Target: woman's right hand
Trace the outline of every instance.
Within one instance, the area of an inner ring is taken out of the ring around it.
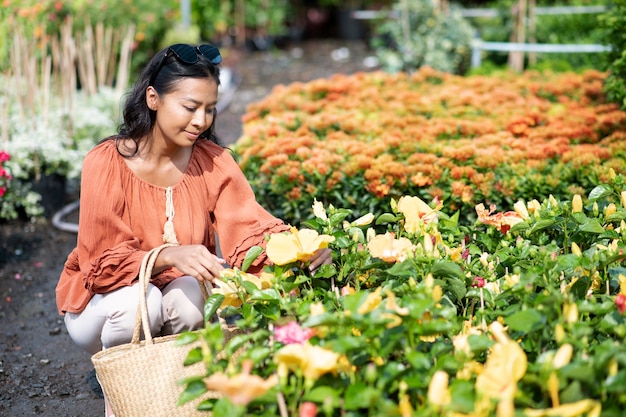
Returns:
[[[208,281],[212,283],[215,278],[219,278],[221,272],[224,268],[225,260],[212,253],[203,245],[182,245],[178,246],[173,246],[163,249],[156,260],[153,272],[157,273],[169,267],[174,267],[186,275],[192,276],[200,282]]]

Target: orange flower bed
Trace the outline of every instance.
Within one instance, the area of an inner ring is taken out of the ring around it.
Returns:
[[[338,74],[330,78],[276,87],[267,98],[250,106],[244,117],[243,135],[235,146],[241,165],[263,203],[285,218],[297,217],[298,212],[309,208],[314,198],[338,206],[363,205],[363,211],[389,206],[387,200],[404,195],[417,195],[425,199],[439,198],[454,209],[464,209],[469,214],[477,203],[496,204],[503,210],[512,208],[515,198],[544,198],[551,194],[560,199],[609,179],[609,172],[626,173],[625,159],[626,113],[606,101],[602,91],[605,73],[590,71],[580,74],[527,72],[523,74],[504,73],[490,76],[458,76],[423,68],[413,74],[373,72],[350,75]]]

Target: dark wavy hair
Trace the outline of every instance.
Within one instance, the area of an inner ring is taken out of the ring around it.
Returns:
[[[128,138],[133,140],[135,144],[135,150],[129,155],[120,151],[119,144],[117,148],[119,153],[124,156],[129,157],[136,155],[140,148],[142,139],[150,136],[156,117],[156,112],[150,109],[147,104],[145,93],[152,79],[152,85],[159,95],[165,95],[173,91],[177,82],[186,77],[197,78],[211,78],[220,86],[220,71],[219,66],[214,64],[201,54],[198,54],[198,61],[194,64],[181,63],[172,53],[163,58],[169,48],[165,48],[153,56],[141,72],[132,89],[126,94],[123,109],[123,121],[118,130],[118,134],[105,139],[119,139]],[[200,136],[222,146],[215,133],[216,110],[214,109],[213,122],[206,131]],[[161,64],[162,59],[166,60]],[[155,71],[159,72],[154,76]]]

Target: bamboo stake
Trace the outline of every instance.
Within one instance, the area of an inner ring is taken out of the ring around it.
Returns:
[[[2,125],[1,140],[4,144],[8,143],[10,138],[9,133],[9,116],[10,104],[9,93],[8,89],[4,93],[0,103],[2,106]],[[11,79],[12,74],[10,68],[6,75],[7,80]]]
[[[51,58],[48,52],[48,40],[44,30],[44,34],[42,37],[42,41],[40,45],[40,59],[42,60],[40,80],[41,84],[40,90],[44,93],[41,101],[42,109],[42,122],[44,126],[49,126],[50,92],[50,73],[52,69],[52,63]]]
[[[529,0],[529,8],[528,12],[529,18],[529,42],[535,45],[537,41],[536,36],[536,13],[535,7],[536,9],[536,0]],[[528,57],[529,65],[534,65],[537,61],[537,57],[535,52],[529,52]]]
[[[514,28],[511,37],[511,42],[516,43],[524,43],[526,38],[526,24],[527,4],[527,0],[519,0],[514,7]],[[508,65],[513,70],[519,72],[523,71],[524,65],[524,52],[520,51],[513,51],[509,53]]]
[[[10,94],[11,95],[15,96],[20,118],[20,123],[24,124],[26,119],[25,110],[25,104],[23,100],[23,96],[20,92],[20,84],[23,79],[23,73],[21,48],[22,40],[20,33],[17,30],[14,34],[14,39],[13,46],[10,50],[10,55],[13,72],[14,77],[16,81]]]
[[[94,57],[94,53],[93,49],[94,43],[93,29],[90,22],[85,23],[84,37],[79,38],[80,40],[78,47],[78,50],[82,52],[78,57],[79,66],[83,68],[82,74],[85,76],[81,81],[82,88],[86,91],[88,95],[95,95],[97,91]]]
[[[129,79],[130,65],[132,49],[132,44],[134,37],[135,29],[135,25],[130,25],[127,29],[126,35],[123,40],[120,49],[120,59],[118,67],[118,73],[116,85],[116,92],[120,97],[125,89]]]
[[[96,84],[98,88],[104,84],[106,77],[106,60],[108,57],[108,53],[106,49],[104,27],[102,22],[98,22],[95,27],[95,53],[96,75]]]
[[[45,62],[43,74],[42,86],[43,94],[43,106],[42,108],[43,112],[42,119],[44,126],[49,125],[49,117],[51,85],[52,59],[50,55],[45,55]]]
[[[118,45],[121,41],[119,31],[113,31],[111,27],[107,28],[109,34],[108,38],[110,43],[110,57],[108,61],[108,65],[106,83],[107,86],[113,86],[115,81],[116,68],[118,63],[117,54]],[[120,48],[120,54],[121,52],[121,45]]]

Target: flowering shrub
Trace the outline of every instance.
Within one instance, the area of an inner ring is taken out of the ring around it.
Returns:
[[[374,30],[375,36],[372,41],[377,56],[384,70],[391,72],[404,71],[411,72],[423,66],[429,66],[438,70],[459,74],[465,73],[469,68],[472,39],[475,35],[476,29],[461,15],[461,11],[458,6],[454,4],[448,5],[448,10],[444,10],[440,1],[426,0],[407,2],[397,1],[393,3],[392,12],[397,16],[392,19],[387,19],[376,25]]]
[[[501,210],[511,210],[516,198],[542,200],[550,195],[562,199],[606,181],[611,169],[619,173],[626,173],[624,154],[626,114],[614,104],[607,104],[602,93],[603,73],[591,70],[581,74],[527,72],[521,75],[507,73],[491,76],[454,76],[423,67],[412,75],[375,72],[345,75],[276,87],[265,99],[249,106],[244,119],[243,135],[234,148],[240,157],[240,163],[263,205],[282,218],[299,220],[315,200],[338,207],[352,207],[356,215],[386,211],[391,199],[406,195],[417,196],[428,202],[436,197],[452,211],[461,210],[461,220],[475,218],[474,206],[495,204]]]
[[[80,33],[88,22],[94,25],[98,22],[105,22],[113,28],[123,28],[129,24],[136,25],[134,40],[135,52],[135,67],[146,60],[160,47],[159,42],[175,20],[179,18],[180,8],[177,1],[123,0],[101,0],[79,1],[55,0],[4,0],[0,12],[0,56],[2,60],[0,69],[4,70],[9,61],[10,49],[15,32],[20,32],[38,41],[49,42],[49,36],[59,34],[64,21],[70,18],[75,33]]]
[[[10,160],[10,155],[4,151],[0,151],[0,197],[3,197],[7,191],[8,184],[12,177],[10,173],[3,167],[6,161]]]
[[[206,399],[199,406],[217,416],[315,415],[334,416],[526,416],[619,416],[626,405],[626,358],[623,339],[626,335],[626,270],[622,265],[626,257],[626,184],[623,176],[609,171],[607,182],[592,188],[586,196],[572,194],[566,199],[518,200],[509,213],[479,205],[476,223],[461,226],[458,213],[447,215],[448,207],[435,200],[428,203],[412,195],[392,200],[387,211],[354,219],[354,210],[315,203],[302,228],[268,237],[267,254],[286,252],[258,278],[269,285],[252,284],[244,271],[228,269],[222,278],[240,301],[235,308],[219,290],[206,301],[206,329],[181,335],[180,344],[200,340],[201,346],[190,351],[187,363],[205,362],[207,374],[187,379],[181,402],[199,397],[209,389],[221,393],[221,399]],[[284,245],[306,231],[308,251],[328,245],[333,251],[333,263],[310,272],[306,254],[296,245]],[[243,333],[225,341],[220,324],[210,320],[216,313],[235,322]],[[252,248],[243,269],[260,253],[261,248]],[[217,374],[221,383],[211,382]]]
[[[14,178],[8,166],[12,158],[10,154],[0,149],[0,219],[15,219],[19,215],[18,210],[20,210],[28,217],[34,218],[43,215],[43,208],[40,204],[41,196],[31,190],[30,185],[22,183]]]
[[[11,158],[5,162],[6,169],[12,174],[11,193],[3,198],[0,219],[16,219],[21,209],[27,218],[35,218],[44,214],[40,195],[32,190],[32,180],[45,175],[58,174],[76,182],[79,178],[85,154],[99,141],[113,132],[119,119],[118,115],[120,98],[113,89],[101,87],[96,96],[90,96],[77,92],[75,98],[75,105],[71,110],[55,103],[55,99],[51,97],[51,106],[48,112],[45,123],[23,124],[23,110],[16,103],[8,104],[8,117],[0,123],[0,129],[5,132],[9,140],[0,142],[0,151],[10,154]],[[5,97],[0,91],[0,100]]]

